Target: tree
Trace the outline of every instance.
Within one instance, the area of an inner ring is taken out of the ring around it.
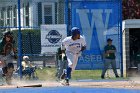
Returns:
[[[123,6],[122,4],[123,8],[122,10],[124,10],[122,12],[123,16],[123,20],[128,19],[140,19],[140,1],[138,0],[123,0]]]

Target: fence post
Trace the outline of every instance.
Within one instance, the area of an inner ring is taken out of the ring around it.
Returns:
[[[20,9],[20,0],[18,0],[18,59],[19,69],[20,67],[19,71],[20,75],[20,80],[22,77],[22,68],[21,63],[22,53],[21,46],[22,48],[21,44],[22,46],[21,41],[21,22]]]
[[[68,21],[68,2],[69,4],[68,0],[65,0],[65,23],[67,26],[67,35],[69,35],[68,28],[68,24],[69,26]]]
[[[121,76],[122,78],[124,73],[123,72],[123,52],[122,48],[123,50],[123,45],[122,40],[123,42],[122,35],[122,0],[119,1],[120,5],[120,51],[121,61],[120,65],[121,63]]]

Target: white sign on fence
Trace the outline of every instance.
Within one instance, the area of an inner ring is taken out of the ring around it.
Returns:
[[[67,35],[67,29],[66,24],[57,24],[55,25],[41,25],[41,54],[55,54],[56,53],[58,48],[61,46],[61,42]]]

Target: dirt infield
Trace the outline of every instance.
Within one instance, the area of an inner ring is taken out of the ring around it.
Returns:
[[[96,81],[92,80],[90,81],[72,81],[70,82],[70,86],[75,87],[82,87],[97,88],[116,88],[131,89],[140,89],[140,83],[139,81],[125,80],[118,81],[116,80],[102,80]],[[27,81],[29,82],[20,81],[19,83],[19,80],[17,84],[17,81],[15,84],[11,85],[6,85],[0,86],[0,90],[2,88],[17,88],[18,85],[19,87],[22,86],[33,85],[42,84],[42,87],[60,87],[64,86],[60,84],[62,83],[55,81],[33,81],[35,82]]]

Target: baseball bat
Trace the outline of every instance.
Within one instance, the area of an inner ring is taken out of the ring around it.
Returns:
[[[17,88],[30,87],[42,87],[42,84],[37,84],[33,85],[27,85],[23,86],[25,85],[21,86],[17,86]]]

